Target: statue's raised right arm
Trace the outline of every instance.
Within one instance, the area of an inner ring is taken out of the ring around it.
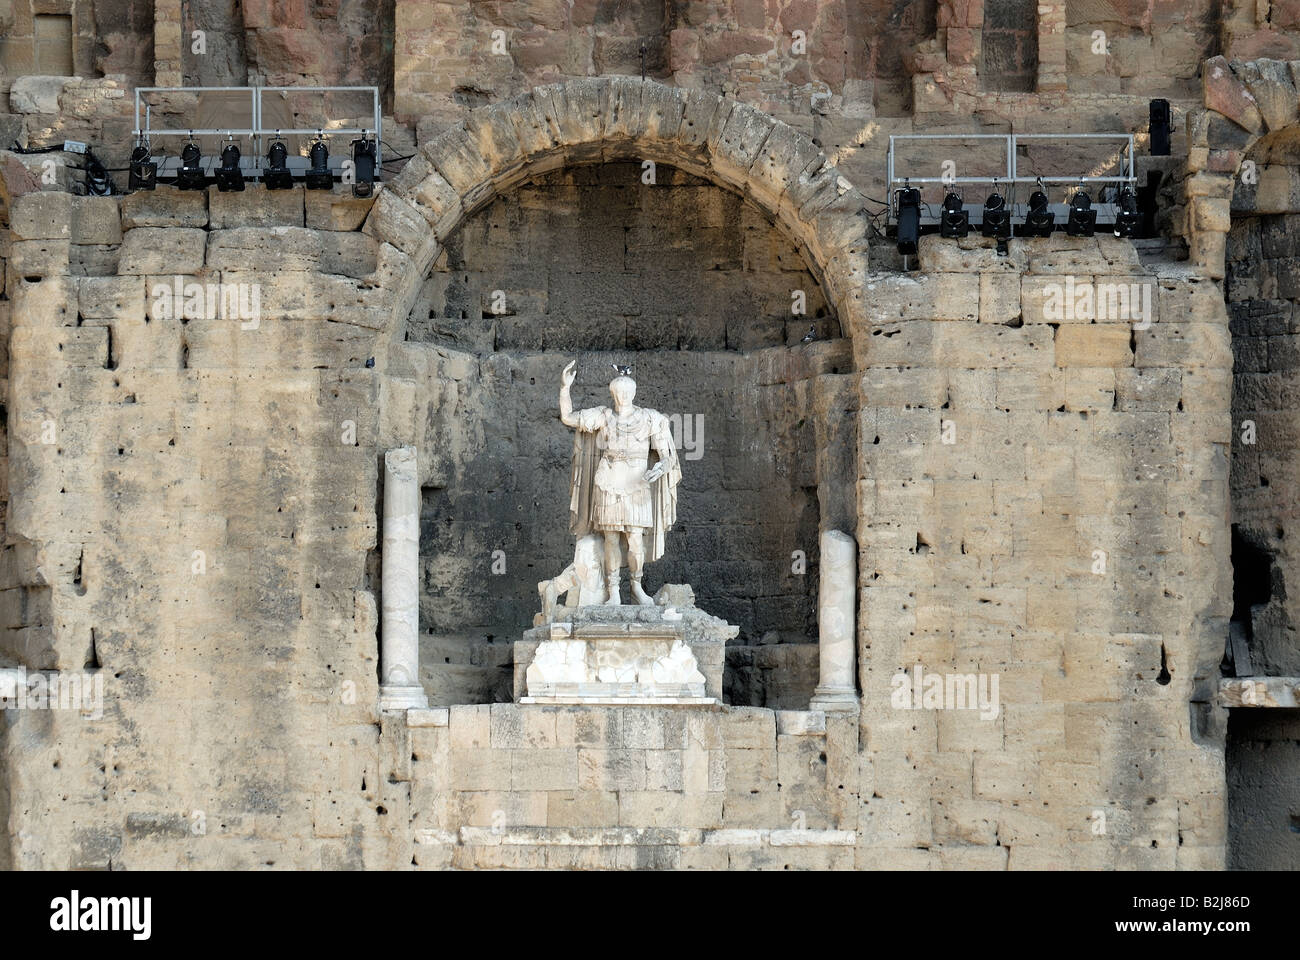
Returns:
[[[559,396],[560,420],[568,427],[575,428],[579,426],[579,419],[574,413],[570,393],[570,389],[576,377],[576,360],[568,363],[562,371],[560,392]]]

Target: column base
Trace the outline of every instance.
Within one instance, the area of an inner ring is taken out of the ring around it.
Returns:
[[[428,700],[423,687],[419,685],[401,686],[381,685],[379,689],[379,710],[384,711],[395,711],[416,708],[423,709],[428,707]]]
[[[860,713],[860,702],[855,690],[840,688],[827,688],[817,687],[809,704],[809,710],[827,713]]]

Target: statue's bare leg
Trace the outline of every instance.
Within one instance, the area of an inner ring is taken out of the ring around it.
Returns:
[[[653,605],[654,601],[644,590],[641,583],[644,558],[643,534],[639,529],[627,532],[628,552],[628,563],[632,597],[636,603],[643,605]]]
[[[577,589],[575,566],[571,563],[562,573],[553,579],[539,582],[538,589],[542,604],[542,623],[553,623],[559,593]]]
[[[619,575],[622,560],[620,546],[620,535],[618,531],[604,531],[604,542],[605,570],[608,589],[606,603],[616,605],[621,604],[619,589]]]

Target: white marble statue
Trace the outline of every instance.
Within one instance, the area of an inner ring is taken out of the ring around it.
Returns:
[[[603,603],[607,595],[603,567],[603,538],[596,533],[577,538],[573,561],[557,577],[537,583],[542,603],[542,612],[534,617],[534,626],[552,623],[556,617],[559,594],[566,593],[563,610],[570,610],[576,607]]]
[[[625,367],[609,384],[613,407],[600,406],[574,411],[569,391],[576,376],[574,360],[562,371],[559,401],[561,422],[576,429],[571,487],[571,530],[579,539],[593,533],[603,535],[606,604],[621,604],[619,581],[625,544],[632,599],[638,604],[653,605],[654,601],[642,587],[644,562],[657,560],[664,552],[665,533],[676,520],[676,488],[682,477],[668,418],[655,410],[633,405],[636,384]]]

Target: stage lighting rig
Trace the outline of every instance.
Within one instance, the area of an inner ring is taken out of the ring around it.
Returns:
[[[176,184],[179,189],[186,190],[206,190],[207,181],[201,165],[202,155],[201,150],[197,143],[191,140],[181,150],[181,165],[177,175]]]
[[[329,168],[329,151],[321,133],[318,138],[311,146],[309,152],[310,167],[305,176],[307,189],[326,190],[332,189],[334,180]]]
[[[354,197],[363,198],[372,196],[376,161],[377,143],[364,136],[352,141],[354,181],[352,190]]]
[[[219,192],[242,192],[244,188],[244,179],[240,165],[241,153],[237,144],[232,141],[226,144],[221,153],[221,165],[214,175]]]
[[[1139,232],[1143,217],[1139,210],[1138,198],[1131,187],[1125,186],[1120,191],[1118,202],[1118,210],[1114,227],[1114,235],[1123,238],[1134,238]]]
[[[1048,196],[1040,189],[1034,191],[1030,196],[1028,204],[1029,208],[1021,232],[1022,236],[1037,237],[1045,237],[1050,236],[1054,229],[1055,214],[1049,210]]]
[[[1084,190],[1078,189],[1071,199],[1066,231],[1070,237],[1092,237],[1095,230],[1097,211],[1093,210],[1091,197]]]
[[[917,252],[920,232],[920,191],[915,188],[906,187],[897,191],[898,211],[898,219],[896,240],[899,253],[909,257]]]
[[[1011,237],[1011,223],[1010,212],[1007,208],[1005,197],[999,192],[995,181],[994,186],[994,192],[989,195],[984,204],[981,231],[982,236],[1003,240]]]
[[[262,180],[266,188],[271,190],[284,189],[290,189],[293,185],[292,175],[287,166],[288,151],[283,141],[279,139],[279,135],[277,130],[277,139],[271,144],[266,157],[268,166],[262,175]]]
[[[969,213],[965,210],[962,198],[956,192],[949,192],[944,198],[940,224],[940,233],[943,238],[958,239],[966,237],[970,230]]]
[[[129,189],[134,190],[152,190],[156,187],[157,163],[152,160],[150,147],[141,140],[133,150],[129,162]]]

